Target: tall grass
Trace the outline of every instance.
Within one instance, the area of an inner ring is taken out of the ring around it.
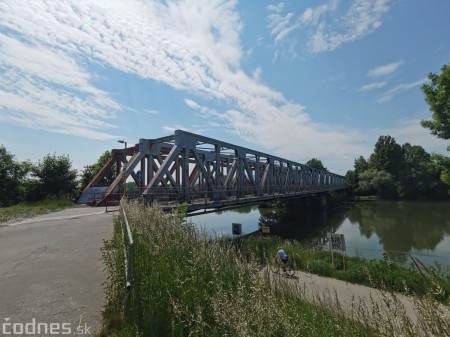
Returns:
[[[327,300],[322,299],[314,304],[302,299],[301,289],[291,286],[286,280],[274,277],[261,263],[264,258],[248,251],[243,256],[238,246],[231,242],[223,241],[210,241],[206,233],[199,232],[179,214],[165,215],[158,206],[146,208],[131,202],[126,207],[127,216],[132,227],[135,243],[132,265],[133,275],[129,311],[123,315],[122,309],[124,294],[124,276],[122,240],[119,221],[116,221],[114,238],[104,244],[104,256],[109,276],[106,290],[109,304],[105,310],[105,325],[102,336],[247,336],[393,336],[392,331],[388,333],[368,320],[353,318],[343,313],[332,296]]]

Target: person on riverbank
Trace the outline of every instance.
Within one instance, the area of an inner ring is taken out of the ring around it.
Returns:
[[[280,259],[283,271],[286,272],[286,264],[288,260],[288,254],[280,247],[277,248],[277,253],[275,258],[279,258]]]

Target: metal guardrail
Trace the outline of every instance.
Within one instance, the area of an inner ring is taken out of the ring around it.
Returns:
[[[123,218],[124,219],[122,229],[122,238],[124,242],[124,254],[126,286],[125,292],[124,306],[125,312],[128,312],[129,306],[129,295],[131,291],[132,281],[132,261],[134,253],[134,242],[131,231],[126,214],[125,208],[123,206],[123,197],[120,202],[120,206],[119,211]]]

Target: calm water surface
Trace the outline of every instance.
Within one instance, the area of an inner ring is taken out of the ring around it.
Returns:
[[[343,209],[325,212],[300,209],[296,207],[289,207],[285,210],[263,209],[254,206],[195,216],[191,217],[192,222],[208,231],[211,236],[231,235],[232,223],[241,223],[244,235],[260,230],[261,225],[271,225],[271,233],[286,238],[299,240],[316,239],[321,240],[328,231],[344,234],[346,245],[346,254],[350,256],[360,256],[371,259],[379,259],[385,251],[392,260],[405,264],[410,264],[409,256],[413,255],[426,264],[438,263],[448,269],[450,265],[450,202],[369,202],[367,203],[346,204]]]

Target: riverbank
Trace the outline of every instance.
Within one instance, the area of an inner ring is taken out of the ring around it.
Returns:
[[[299,289],[294,297],[291,289],[282,281],[274,285],[270,276],[261,276],[261,265],[268,261],[250,249],[243,252],[241,247],[228,240],[210,241],[205,232],[201,234],[181,217],[176,215],[166,216],[157,208],[142,208],[134,204],[128,204],[126,209],[135,239],[134,256],[131,262],[133,272],[130,298],[130,310],[124,314],[122,309],[125,291],[122,240],[119,221],[115,225],[114,239],[105,243],[104,258],[110,275],[107,290],[109,304],[105,311],[105,324],[102,336],[114,335],[127,336],[143,335],[148,336],[185,336],[189,335],[204,336],[327,336],[390,336],[394,335],[417,336],[423,331],[429,331],[428,335],[433,335],[433,331],[450,331],[447,323],[437,315],[431,322],[420,315],[416,323],[406,316],[402,318],[402,323],[393,330],[388,315],[383,311],[384,319],[374,326],[366,313],[367,321],[362,311],[358,319],[339,310],[339,298],[332,297],[313,303],[307,302]],[[436,314],[427,307],[423,306],[426,314]],[[431,298],[422,298],[426,303],[435,303]],[[356,302],[353,314],[362,307]],[[368,307],[366,312],[374,312],[377,307]]]
[[[275,235],[287,240],[310,241],[326,247],[326,237],[328,232],[344,234],[346,247],[345,252],[347,256],[360,257],[370,260],[383,260],[383,254],[387,254],[390,260],[403,266],[409,266],[413,263],[411,256],[418,259],[428,266],[434,266],[437,262],[445,271],[450,265],[450,202],[426,202],[422,201],[404,202],[380,202],[372,201],[366,202],[346,204],[336,209],[331,210],[303,209],[299,207],[271,208],[246,207],[237,209],[224,210],[214,213],[196,216],[191,218],[198,228],[205,228],[212,237],[219,236],[227,236],[232,237],[232,223],[240,223],[242,227],[242,234],[247,235],[261,230],[261,226],[269,226],[271,235]]]
[[[238,240],[239,252],[245,256],[254,256],[262,262],[270,258],[270,252],[275,252],[280,245],[289,255],[289,260],[294,269],[321,276],[328,277],[385,291],[401,293],[407,295],[431,296],[437,301],[450,304],[450,276],[439,265],[431,266],[425,266],[420,261],[415,259],[416,265],[409,267],[405,267],[395,263],[385,254],[381,260],[368,260],[363,258],[346,256],[338,252],[331,252],[315,245],[311,246],[292,240],[284,240],[280,238],[255,235]]]

